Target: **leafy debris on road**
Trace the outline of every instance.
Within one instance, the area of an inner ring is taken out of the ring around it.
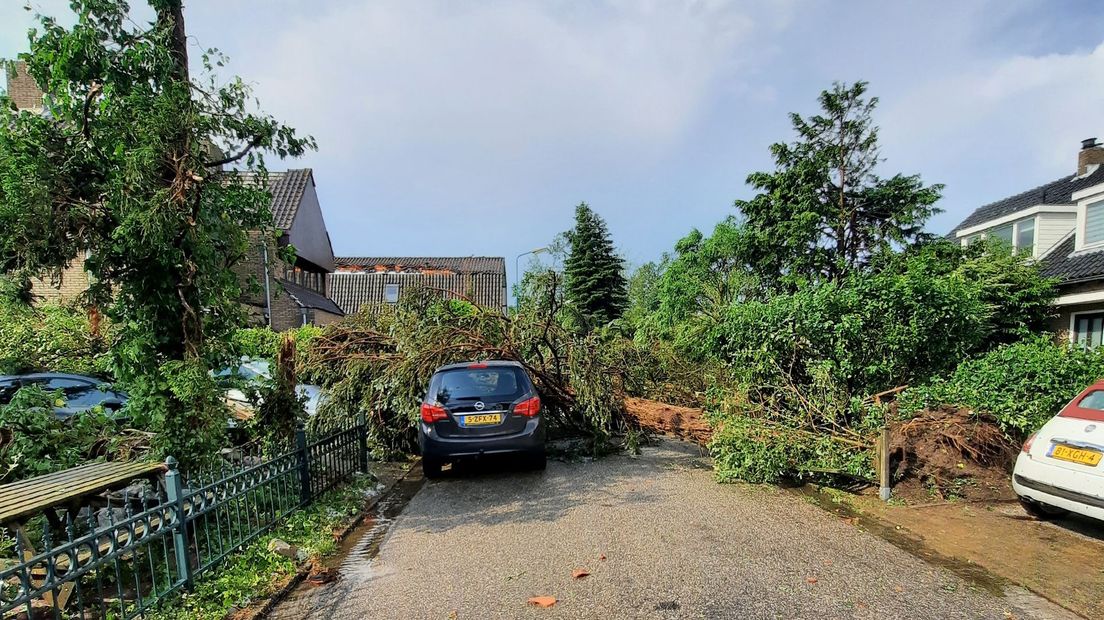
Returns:
[[[586,569],[575,569],[572,574],[573,579],[578,580],[586,577],[592,574]]]

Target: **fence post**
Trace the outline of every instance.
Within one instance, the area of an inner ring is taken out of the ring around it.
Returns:
[[[367,439],[366,416],[362,410],[357,416],[357,434],[359,446],[359,471],[364,474],[368,473],[368,454]]]
[[[193,578],[190,560],[188,553],[187,526],[187,519],[185,514],[183,484],[176,459],[169,455],[165,462],[167,469],[166,478],[166,494],[168,502],[172,504],[176,517],[173,530],[174,552],[178,574],[182,581],[184,588],[190,590],[193,585]]]
[[[879,492],[879,496],[882,501],[888,501],[891,496],[891,480],[889,455],[890,443],[890,437],[888,424],[883,427],[878,441],[879,477],[880,487]]]
[[[297,425],[295,433],[295,440],[299,471],[300,485],[300,501],[302,507],[310,503],[312,498],[311,489],[311,477],[309,451],[307,447],[306,433],[302,423]]]

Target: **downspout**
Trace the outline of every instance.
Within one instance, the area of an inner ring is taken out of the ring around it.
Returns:
[[[271,290],[270,285],[269,260],[267,249],[267,242],[262,239],[262,244],[264,271],[265,311],[267,324],[270,329],[272,328]]]

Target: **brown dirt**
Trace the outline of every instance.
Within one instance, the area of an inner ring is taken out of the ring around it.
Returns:
[[[701,445],[706,445],[712,436],[712,429],[705,419],[703,410],[696,408],[676,406],[656,401],[638,398],[625,397],[626,414],[630,421],[651,432],[670,435],[696,442]]]
[[[890,459],[895,495],[908,501],[925,502],[959,499],[971,501],[1014,499],[1009,482],[1009,471],[1015,455],[1015,446],[1005,438],[996,424],[965,409],[941,408],[924,412],[912,419],[890,428]]]

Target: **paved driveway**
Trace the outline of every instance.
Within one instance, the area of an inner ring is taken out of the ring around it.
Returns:
[[[274,618],[323,618],[331,620],[370,618],[604,618],[1045,618],[1029,597],[1008,598],[959,578],[947,570],[926,563],[789,492],[769,487],[716,484],[696,446],[665,440],[638,458],[615,456],[592,462],[569,463],[551,462],[544,473],[484,473],[428,482],[386,531],[378,555],[354,553],[341,565],[341,579],[328,585],[302,590],[275,610]],[[526,604],[530,596],[555,596],[555,607],[540,609]],[[586,578],[572,579],[576,568],[591,572]]]

